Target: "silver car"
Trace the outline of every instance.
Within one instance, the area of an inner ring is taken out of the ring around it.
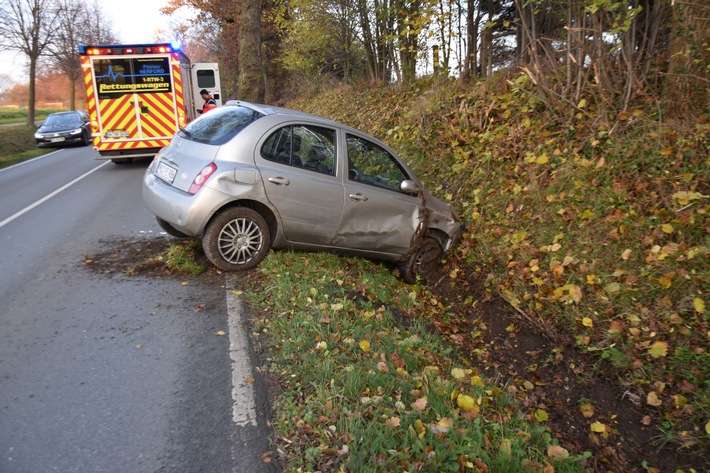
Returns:
[[[200,117],[179,131],[168,146],[161,150],[148,168],[143,181],[143,200],[166,232],[177,237],[201,237],[205,254],[214,265],[225,271],[244,270],[254,267],[264,258],[269,248],[336,251],[391,262],[398,265],[403,279],[410,283],[433,272],[442,256],[459,238],[461,225],[451,206],[432,196],[395,152],[378,140],[345,125],[316,116],[282,108],[232,101]]]

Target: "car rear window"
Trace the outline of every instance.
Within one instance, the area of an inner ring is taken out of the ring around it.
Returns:
[[[249,108],[238,106],[224,106],[213,110],[199,119],[193,121],[179,131],[180,136],[190,140],[202,143],[217,145],[222,145],[231,139],[250,124],[264,116],[263,114]]]

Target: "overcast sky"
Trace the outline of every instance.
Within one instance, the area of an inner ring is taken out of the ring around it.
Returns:
[[[123,43],[133,44],[154,42],[155,30],[169,30],[170,18],[161,14],[159,10],[166,4],[168,0],[99,0],[103,5],[105,16],[111,20],[112,29]],[[26,65],[26,58],[21,54],[13,53],[0,54],[0,74],[10,74],[17,82],[26,82],[28,78]]]

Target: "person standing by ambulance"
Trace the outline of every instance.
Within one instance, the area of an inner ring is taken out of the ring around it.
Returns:
[[[201,97],[205,100],[205,102],[202,109],[198,109],[198,113],[204,114],[211,110],[217,108],[216,102],[206,89],[202,89],[200,92]]]

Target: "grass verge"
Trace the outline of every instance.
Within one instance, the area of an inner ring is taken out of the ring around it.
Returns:
[[[490,296],[504,299],[519,316],[562,347],[595,357],[593,371],[622,385],[644,418],[642,425],[660,430],[669,444],[710,457],[710,310],[706,309],[710,287],[710,219],[710,140],[708,115],[690,124],[663,121],[652,101],[635,103],[628,112],[609,118],[594,110],[572,125],[560,126],[553,113],[511,81],[461,86],[453,82],[417,83],[404,87],[358,88],[342,87],[290,106],[335,119],[382,137],[405,157],[422,180],[439,196],[452,202],[469,226],[463,241],[450,257],[456,277],[479,273]]]
[[[342,471],[357,472],[420,471],[571,472],[583,471],[584,456],[572,456],[563,446],[557,445],[543,424],[528,422],[510,392],[491,383],[485,375],[459,361],[451,348],[429,330],[418,314],[425,314],[436,301],[424,287],[403,285],[387,267],[364,260],[330,255],[281,252],[271,254],[258,268],[258,276],[251,279],[251,302],[262,309],[253,329],[269,354],[265,371],[278,381],[280,389],[274,402],[276,442],[287,471]]]
[[[0,168],[7,167],[48,153],[53,151],[53,149],[38,149],[34,138],[35,128],[30,126],[22,125],[14,126],[0,126]]]

